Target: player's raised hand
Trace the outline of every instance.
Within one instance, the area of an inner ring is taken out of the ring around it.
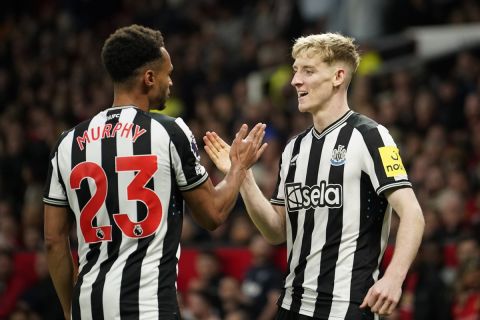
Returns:
[[[205,150],[207,154],[213,162],[218,169],[225,174],[229,171],[231,164],[229,155],[230,151],[230,146],[221,138],[214,132],[207,131],[205,136],[203,138],[205,145]]]
[[[244,124],[237,133],[231,147],[214,132],[207,132],[203,139],[205,143],[205,150],[219,170],[226,174],[229,170],[232,162],[236,162],[241,167],[247,169],[251,167],[261,156],[267,146],[267,143],[262,143],[265,133],[265,124],[259,123],[247,134],[248,126]]]
[[[247,124],[243,124],[237,133],[231,147],[229,155],[232,165],[238,163],[241,169],[249,169],[259,158],[263,153],[267,146],[267,143],[262,144],[265,133],[266,124],[258,123],[247,135],[248,128]]]

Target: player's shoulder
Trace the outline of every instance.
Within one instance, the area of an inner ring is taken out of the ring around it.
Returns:
[[[370,131],[376,129],[377,129],[382,126],[374,120],[365,115],[355,112],[354,111],[348,119],[347,118],[347,123],[357,130],[363,135],[368,133]]]
[[[175,123],[175,122],[177,118],[176,118],[163,114],[153,111],[149,111],[151,112],[145,112],[145,115],[152,118],[152,120],[153,120],[160,123],[161,124],[168,124]]]
[[[303,138],[307,136],[311,131],[313,127],[314,126],[309,126],[308,128],[299,133],[294,135],[290,138],[288,140],[285,147],[285,150],[290,150],[295,147],[294,146],[295,144],[299,144]]]
[[[72,127],[69,127],[71,128],[64,130],[60,135],[57,144],[60,144],[70,133],[74,134],[76,132],[74,131],[86,130],[88,127],[93,118],[89,118],[89,119],[84,120]]]
[[[181,117],[173,117],[156,112],[148,112],[147,115],[151,117],[152,120],[158,123],[165,128],[170,137],[187,136],[191,136],[191,131],[187,125]]]
[[[310,133],[313,127],[313,125],[312,125],[308,127],[308,128],[297,134],[296,134],[290,138],[287,142],[287,144],[295,143],[295,141],[303,139],[306,135],[307,137],[308,133]]]

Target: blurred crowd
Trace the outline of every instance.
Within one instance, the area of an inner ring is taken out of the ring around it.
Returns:
[[[119,1],[32,0],[9,2],[0,3],[0,319],[61,319],[62,314],[56,302],[43,251],[43,213],[42,194],[50,150],[61,132],[112,104],[112,86],[101,66],[100,52],[103,42],[116,27],[136,23],[162,30],[174,66],[172,95],[165,113],[185,119],[200,144],[205,131],[215,131],[229,142],[241,123],[266,122],[268,148],[253,170],[264,194],[269,198],[276,184],[279,156],[288,139],[311,125],[310,116],[297,111],[297,95],[290,85],[291,67],[290,47],[297,36],[326,31],[339,31],[355,37],[366,49],[369,41],[417,25],[455,24],[480,22],[480,4],[473,0],[411,0],[407,1],[357,0],[256,0],[233,1],[209,0],[127,0]],[[472,48],[409,68],[399,66],[389,73],[359,72],[350,87],[350,108],[371,117],[388,128],[396,140],[425,215],[426,229],[420,252],[405,283],[403,298],[391,319],[434,319],[473,320],[480,318],[480,48]],[[282,280],[281,268],[271,262],[272,248],[259,237],[240,200],[228,222],[213,232],[202,231],[186,213],[182,236],[182,246],[200,246],[196,267],[196,278],[189,283],[188,290],[180,296],[183,317],[188,320],[237,319],[271,319]],[[212,249],[218,246],[246,247],[252,254],[252,264],[242,280],[222,273],[222,266]],[[202,161],[215,182],[223,178],[203,152]],[[391,255],[396,226],[393,220],[391,242],[384,264]]]

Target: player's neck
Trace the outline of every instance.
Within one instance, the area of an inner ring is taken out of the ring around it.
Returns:
[[[314,113],[312,113],[314,126],[318,132],[322,132],[326,128],[339,119],[347,112],[350,110],[347,100],[346,93],[345,95],[334,97],[326,103]]]
[[[112,106],[130,106],[128,105],[134,106],[144,111],[148,112],[149,108],[149,103],[148,99],[146,95],[135,92],[135,90],[123,90],[119,88],[114,88],[114,95],[113,102]]]

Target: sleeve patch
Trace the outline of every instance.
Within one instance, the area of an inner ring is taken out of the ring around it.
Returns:
[[[399,152],[398,148],[394,146],[386,146],[378,148],[381,158],[384,169],[387,177],[394,177],[402,175],[406,175],[406,171],[402,162]]]

